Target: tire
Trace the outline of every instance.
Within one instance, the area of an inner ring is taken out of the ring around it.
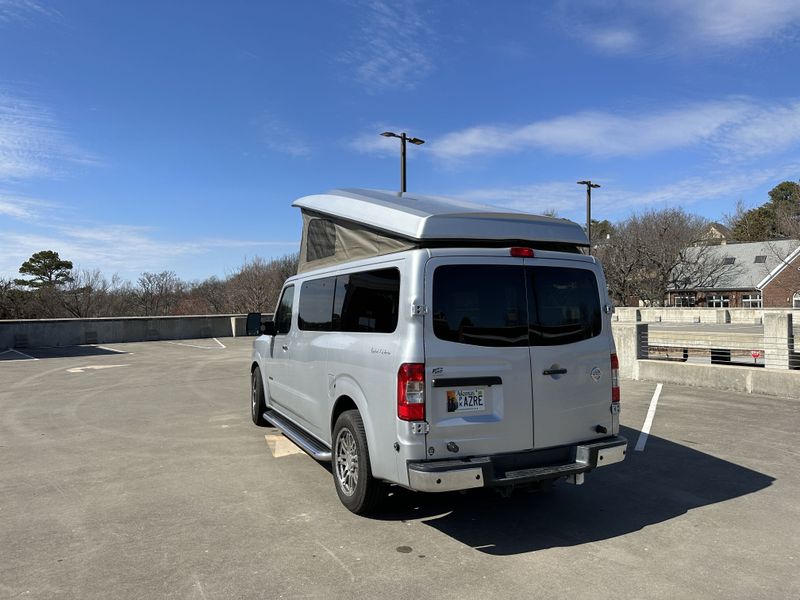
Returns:
[[[266,409],[264,388],[260,368],[256,367],[252,372],[251,377],[250,402],[251,410],[251,417],[255,425],[263,427],[268,425],[268,422],[262,417]]]
[[[334,427],[333,434],[332,470],[337,493],[344,506],[354,513],[360,515],[369,513],[376,508],[382,498],[384,485],[372,476],[366,437],[362,418],[357,410],[347,410],[339,416]]]

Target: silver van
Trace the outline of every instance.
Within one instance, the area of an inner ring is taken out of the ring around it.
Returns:
[[[562,477],[581,484],[587,471],[624,460],[628,441],[619,436],[618,367],[610,320],[611,307],[601,266],[579,250],[588,243],[582,228],[567,220],[507,212],[456,200],[368,190],[337,190],[295,201],[304,216],[299,273],[286,281],[273,320],[262,324],[262,335],[254,341],[251,369],[251,414],[256,425],[272,424],[316,459],[331,462],[336,490],[344,505],[357,514],[374,509],[388,483],[427,493],[490,486],[544,485]]]

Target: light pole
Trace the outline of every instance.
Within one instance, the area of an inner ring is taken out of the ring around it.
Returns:
[[[586,231],[589,242],[589,255],[592,255],[591,238],[591,192],[592,188],[597,188],[601,187],[600,184],[594,183],[590,180],[583,180],[575,183],[586,186]]]
[[[380,134],[385,137],[394,137],[401,140],[401,192],[406,193],[406,141],[415,145],[420,145],[424,143],[424,140],[414,137],[408,137],[404,131],[399,135],[393,132],[386,131]]]

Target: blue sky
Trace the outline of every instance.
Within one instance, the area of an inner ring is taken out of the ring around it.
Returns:
[[[543,1],[437,2],[334,0],[193,2],[0,0],[0,276],[14,276],[21,262],[38,250],[53,249],[79,266],[134,280],[141,271],[173,270],[186,280],[227,275],[249,257],[282,255],[298,248],[300,213],[289,205],[297,197],[338,187],[398,188],[399,141],[378,136],[383,130],[406,131],[427,141],[409,150],[409,191],[455,196],[531,212],[553,209],[561,216],[583,221],[584,191],[574,181],[589,178],[603,184],[594,196],[594,217],[619,220],[636,211],[675,205],[718,221],[741,199],[748,207],[762,204],[776,182],[800,178],[800,5],[796,0]]]

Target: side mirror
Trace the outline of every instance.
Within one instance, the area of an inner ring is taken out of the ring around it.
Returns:
[[[260,324],[260,332],[262,335],[275,336],[275,325],[274,321],[266,321]]]
[[[255,336],[259,335],[261,324],[261,314],[256,312],[247,314],[245,330],[246,328],[246,335],[251,336]]]

